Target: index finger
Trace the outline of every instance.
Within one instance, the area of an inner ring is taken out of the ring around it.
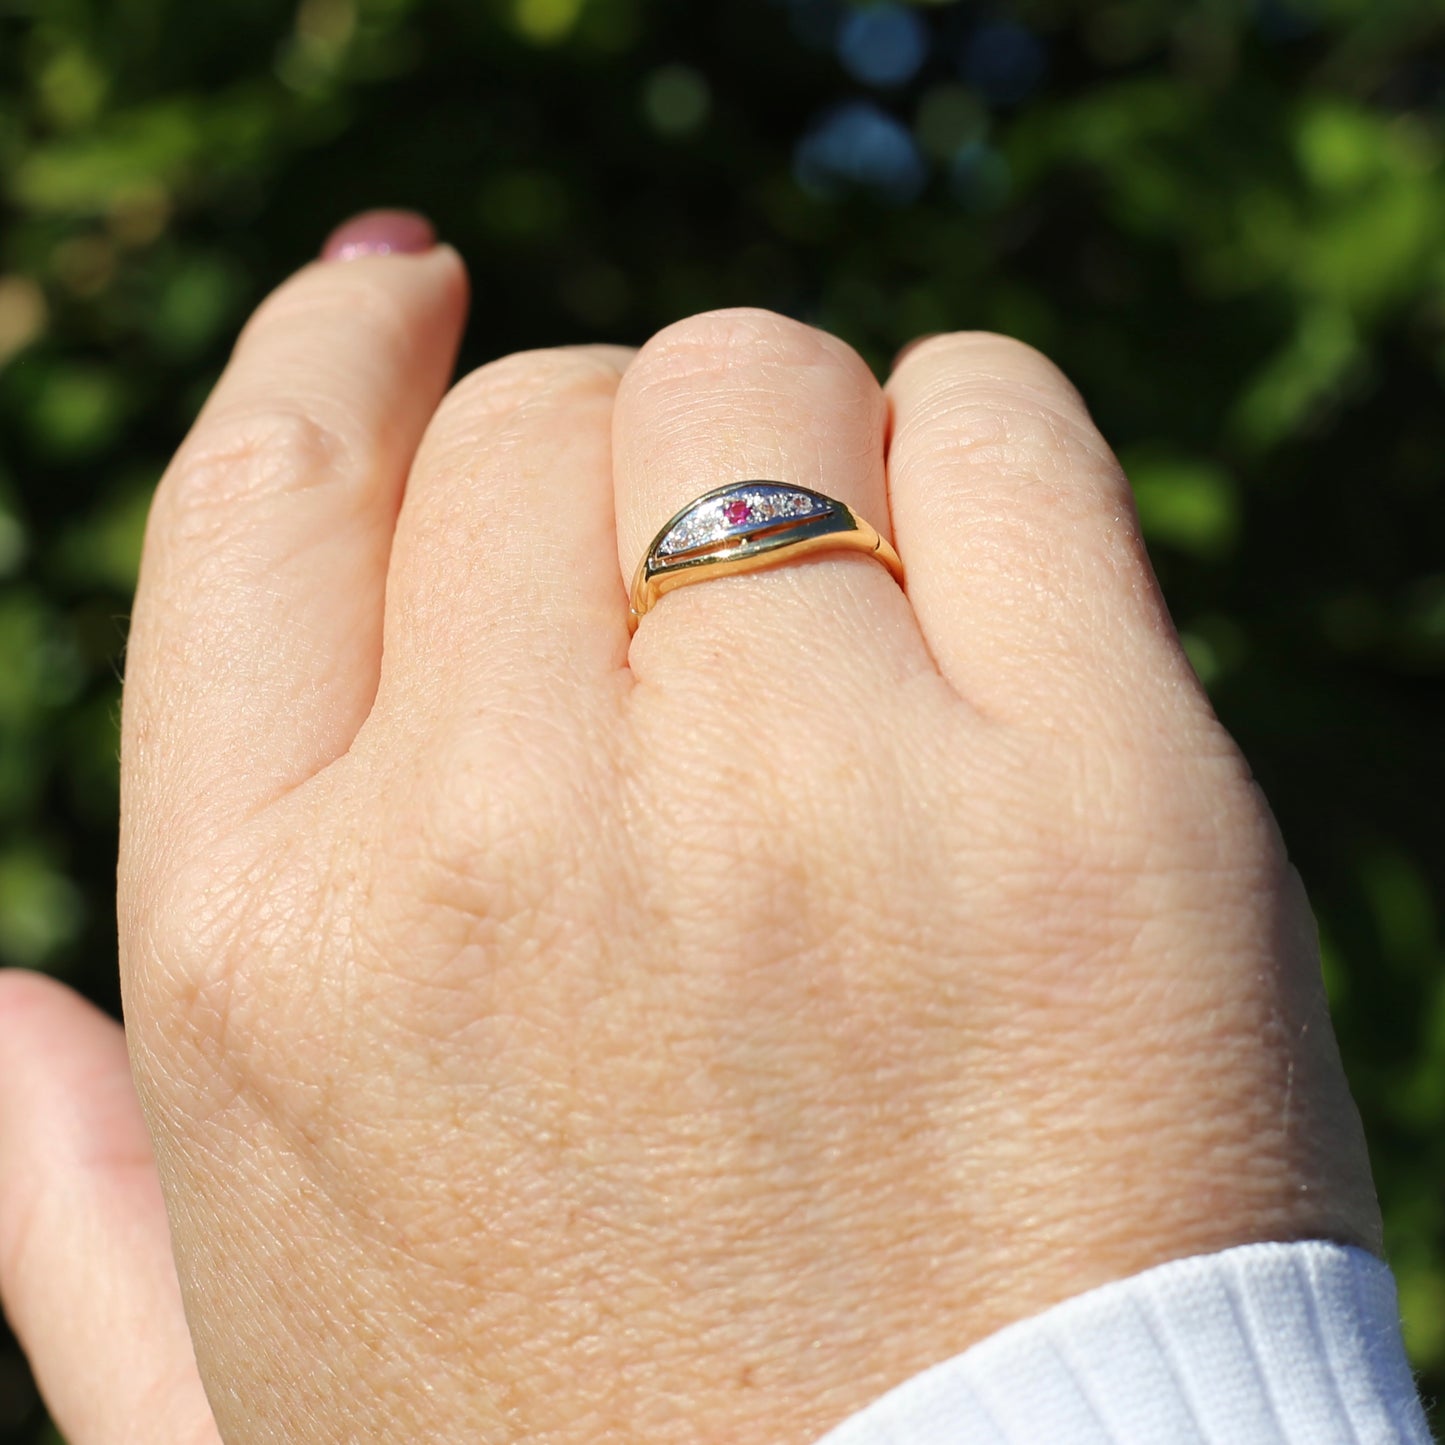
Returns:
[[[467,278],[456,252],[442,245],[417,255],[388,254],[306,266],[265,301],[244,329],[230,363],[158,488],[148,525],[129,645],[122,738],[123,829],[142,818],[153,845],[172,847],[250,813],[303,782],[346,750],[372,702],[379,670],[383,592],[394,521],[411,456],[450,376],[465,314]]]

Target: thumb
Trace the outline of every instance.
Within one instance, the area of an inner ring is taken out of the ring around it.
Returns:
[[[174,1267],[165,1212],[151,1148],[130,1077],[123,1033],[114,1022],[70,990],[38,974],[0,972],[0,1296],[53,1415],[71,1445],[218,1445],[219,1437],[197,1373]]]

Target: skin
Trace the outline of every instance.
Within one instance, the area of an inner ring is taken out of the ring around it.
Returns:
[[[909,1375],[1050,1304],[1164,1261],[1252,1241],[1324,1237],[1379,1250],[1379,1224],[1361,1135],[1328,1024],[1309,908],[1266,805],[1187,664],[1151,573],[1124,476],[1072,387],[1044,357],[997,335],[934,336],[910,350],[884,388],[842,341],[765,311],[716,312],[672,325],[640,349],[580,348],[512,355],[447,388],[468,291],[460,258],[444,248],[306,267],[263,304],[158,491],[148,530],[125,685],[120,923],[132,1088],[120,1031],[54,982],[16,974],[0,979],[0,1277],[6,1306],[71,1445],[384,1441],[804,1445]],[[626,581],[660,523],[721,479],[796,481],[842,498],[892,536],[908,568],[906,593],[874,561],[839,554],[677,590],[628,638]]]

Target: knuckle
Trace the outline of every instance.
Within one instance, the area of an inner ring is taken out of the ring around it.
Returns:
[[[520,412],[561,410],[578,401],[612,394],[620,374],[618,348],[581,346],[530,350],[509,355],[487,363],[467,374],[450,389],[437,411],[437,419],[443,424],[476,420],[491,422]]]
[[[784,367],[833,366],[853,372],[873,383],[872,373],[857,352],[843,340],[808,324],[766,309],[742,307],[701,313],[674,323],[655,334],[642,348],[629,374],[629,385],[645,385],[709,373],[725,372],[737,366],[775,365]]]
[[[333,402],[275,400],[264,407],[232,410],[204,419],[182,446],[159,486],[156,504],[185,531],[193,528],[204,534],[223,527],[234,511],[314,488],[332,486],[355,475],[360,445],[357,426],[340,418]]]
[[[1027,397],[1006,386],[975,382],[937,397],[928,418],[912,427],[900,426],[899,437],[907,442],[907,457],[899,459],[900,467],[923,465],[929,468],[955,467],[986,471],[991,475],[1054,484],[1061,501],[1084,492],[1077,485],[1084,475],[1103,478],[1122,491],[1122,474],[1114,457],[1087,419],[1040,397]]]
[[[659,330],[644,346],[640,355],[649,358],[674,352],[727,350],[771,343],[809,333],[814,329],[781,314],[764,308],[750,307],[733,307],[699,313],[680,319]]]
[[[951,337],[925,343],[938,365],[917,375],[908,405],[899,410],[891,453],[893,472],[902,478],[916,471],[935,479],[940,474],[1023,484],[1006,495],[1012,503],[990,519],[1007,531],[1059,513],[1066,517],[1093,516],[1102,506],[1117,511],[1129,492],[1121,467],[1074,390],[1050,362],[1023,344],[996,337],[1006,355],[976,366],[976,347],[950,354]],[[966,481],[961,497],[976,511],[973,484]],[[1021,364],[1014,353],[1027,353]]]
[[[1065,373],[1047,355],[1020,339],[998,333],[978,331],[964,331],[939,334],[919,342],[900,363],[898,371],[920,371],[926,380],[934,374],[964,380],[990,377],[1026,388],[1045,389],[1064,393],[1082,405],[1077,391]]]
[[[1035,464],[1039,455],[1084,453],[1112,458],[1092,422],[1083,399],[1068,378],[1048,357],[1022,341],[990,333],[951,333],[921,342],[899,367],[909,375],[910,399],[900,419],[899,434],[923,451],[987,452],[991,461],[1001,452]]]

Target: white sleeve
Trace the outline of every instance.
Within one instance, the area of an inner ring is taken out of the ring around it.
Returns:
[[[1362,1250],[1319,1242],[1251,1245],[1170,1263],[1085,1294],[997,1332],[960,1355],[909,1380],[830,1432],[819,1445],[1430,1445],[1431,1439],[1403,1348],[1394,1282],[1386,1265]]]

